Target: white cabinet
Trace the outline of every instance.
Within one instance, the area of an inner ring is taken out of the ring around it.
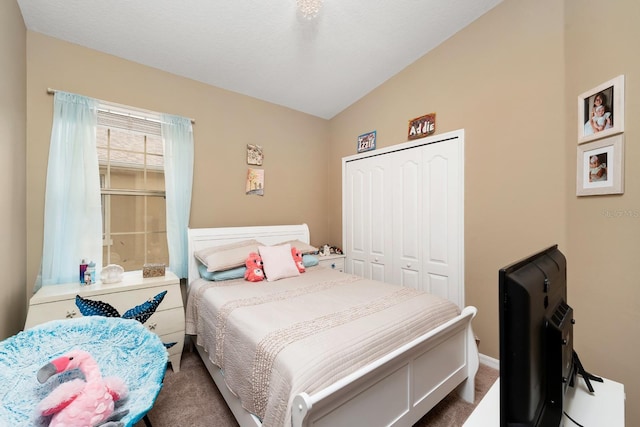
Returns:
[[[463,308],[464,302],[464,131],[455,131],[349,157],[343,158],[343,248],[346,256],[345,271],[373,279],[417,288],[448,298]]]
[[[184,344],[185,328],[185,318],[179,278],[169,271],[162,277],[143,278],[141,271],[124,272],[123,280],[119,283],[107,284],[100,282],[87,286],[82,286],[78,283],[73,283],[48,286],[43,287],[31,297],[25,325],[25,329],[48,321],[82,316],[76,302],[76,295],[86,299],[105,302],[111,305],[122,315],[128,310],[153,298],[162,292],[167,291],[156,311],[143,323],[147,328],[158,335],[165,344],[173,342],[177,343],[168,349],[169,359],[175,372],[179,372],[181,356]]]

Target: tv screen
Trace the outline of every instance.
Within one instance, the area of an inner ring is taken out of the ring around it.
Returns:
[[[573,312],[567,301],[566,260],[556,244],[513,263],[499,270],[500,377],[500,427],[557,427],[561,424],[563,397],[567,386],[574,376],[572,335],[573,327]]]

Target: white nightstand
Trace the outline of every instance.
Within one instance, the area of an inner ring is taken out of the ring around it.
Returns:
[[[339,271],[344,272],[345,254],[330,254],[332,255],[323,256],[319,255],[317,256],[319,260],[319,265],[329,268],[335,269]]]
[[[165,276],[148,278],[143,278],[141,271],[124,272],[122,281],[118,283],[106,284],[100,282],[87,286],[82,286],[78,283],[61,284],[42,287],[38,292],[31,297],[25,325],[25,329],[52,320],[78,317],[82,316],[75,302],[76,294],[87,299],[109,303],[122,315],[126,311],[151,299],[163,291],[167,292],[155,312],[144,324],[151,331],[157,334],[164,343],[177,342],[174,346],[168,349],[169,358],[174,372],[178,372],[180,368],[180,360],[184,344],[185,330],[185,318],[179,278],[171,272],[167,271]]]

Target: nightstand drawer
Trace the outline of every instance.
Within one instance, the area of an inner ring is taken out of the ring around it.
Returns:
[[[158,309],[144,324],[145,327],[158,335],[162,336],[171,333],[184,331],[185,323],[184,312],[182,308],[176,308],[168,310],[162,310]]]
[[[183,350],[185,336],[183,332],[176,332],[160,336],[161,341],[165,344],[171,343],[175,342],[176,344],[167,350],[170,357],[175,355],[180,356]]]
[[[82,291],[79,292],[80,296],[89,300],[106,302],[115,308],[121,316],[128,310],[143,303],[148,300],[153,298],[158,294],[166,290],[167,292],[157,310],[167,310],[173,308],[180,308],[182,311],[182,296],[180,290],[179,285],[175,284],[156,288],[151,288],[137,289],[126,292],[122,292],[105,294],[96,294],[89,296],[84,296]],[[80,311],[75,302],[75,294],[71,298],[59,301],[40,304],[33,304],[30,306],[27,320],[25,327],[26,328],[51,320],[77,317],[81,316]]]
[[[324,258],[319,256],[319,265],[327,268],[331,268],[343,272],[344,270],[344,256],[329,256]]]

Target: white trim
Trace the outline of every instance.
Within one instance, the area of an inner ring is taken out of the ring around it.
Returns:
[[[500,366],[499,360],[491,357],[484,354],[479,354],[479,359],[480,363],[491,368],[499,370]]]

